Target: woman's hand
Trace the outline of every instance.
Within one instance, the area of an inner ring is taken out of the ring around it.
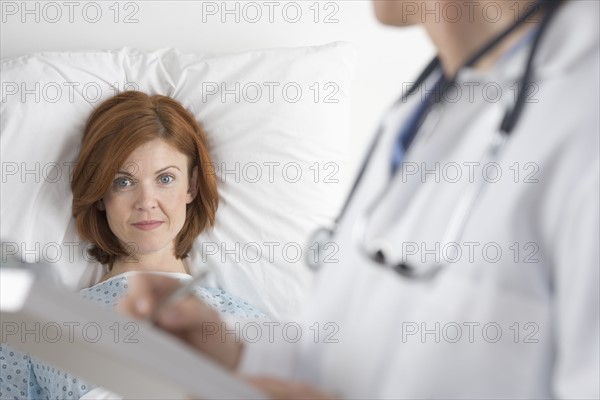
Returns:
[[[308,399],[315,400],[333,400],[337,399],[336,397],[325,393],[307,384],[298,382],[263,376],[253,377],[245,376],[244,379],[252,385],[269,396],[272,400],[304,400]]]
[[[242,353],[243,343],[230,335],[222,335],[225,326],[217,312],[205,304],[195,296],[191,295],[183,300],[165,305],[156,318],[157,326],[174,335],[224,366],[232,370],[237,367]],[[165,298],[181,285],[177,280],[159,275],[147,274],[140,274],[129,278],[129,292],[119,303],[118,308],[125,313],[140,318],[149,318],[156,307]]]

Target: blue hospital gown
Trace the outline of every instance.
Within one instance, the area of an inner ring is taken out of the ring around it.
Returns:
[[[78,399],[97,386],[35,358],[2,342],[0,346],[0,400],[27,399]],[[231,317],[241,319],[267,319],[266,315],[253,307],[243,300],[232,295],[221,289],[197,286],[193,292],[206,303],[222,313],[223,317]],[[127,279],[133,273],[125,273],[80,291],[82,297],[96,303],[102,307],[113,308],[126,293],[128,288]],[[182,281],[191,279],[190,275],[175,273],[163,273]]]

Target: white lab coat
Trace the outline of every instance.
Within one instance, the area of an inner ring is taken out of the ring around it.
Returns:
[[[406,159],[415,167],[428,157],[440,163],[438,183],[433,173],[427,174],[424,184],[401,173],[388,182],[393,141],[401,123],[413,109],[417,95],[386,117],[384,134],[334,241],[340,246],[334,262],[326,263],[319,275],[318,286],[304,315],[301,339],[273,336],[248,344],[242,362],[241,371],[303,380],[345,398],[599,398],[600,285],[599,114],[599,9],[597,1],[572,1],[562,6],[545,35],[534,64],[537,88],[498,161],[500,168],[489,168],[486,177],[495,182],[498,169],[503,174],[495,183],[486,183],[458,243],[463,253],[459,260],[448,264],[431,283],[409,281],[373,263],[357,248],[357,222],[375,198],[381,199],[370,226],[394,239],[393,253],[399,258],[408,243],[420,247],[405,259],[418,265],[423,256],[429,265],[435,257],[424,249],[434,249],[469,183],[469,164],[474,167],[474,179],[481,178],[482,169],[468,162],[478,162],[513,97],[510,87],[521,75],[528,49],[523,48],[488,73],[464,70],[458,79],[480,89],[489,82],[502,84],[503,95],[498,103],[490,85],[487,101],[476,88],[474,97],[464,93],[458,102],[446,102],[438,113],[431,114]],[[389,195],[381,200],[382,187],[392,184]],[[446,253],[440,260],[457,260]],[[456,180],[459,170],[463,179]]]

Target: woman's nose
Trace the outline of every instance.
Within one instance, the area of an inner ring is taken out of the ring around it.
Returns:
[[[135,203],[134,207],[138,210],[149,210],[157,208],[157,201],[156,190],[150,185],[139,184]]]

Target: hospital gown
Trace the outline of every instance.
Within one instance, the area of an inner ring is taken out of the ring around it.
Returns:
[[[97,386],[35,358],[2,342],[0,346],[0,400],[27,399],[78,399]],[[220,289],[197,286],[193,292],[206,303],[220,312],[225,320],[232,319],[267,319],[267,316],[244,301]],[[127,279],[134,273],[125,273],[80,291],[80,296],[105,308],[113,308],[126,293],[128,286]],[[182,281],[191,279],[190,275],[175,273],[163,273]]]

